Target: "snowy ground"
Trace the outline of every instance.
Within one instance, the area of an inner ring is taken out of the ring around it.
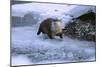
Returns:
[[[36,35],[38,27],[38,25],[32,25],[34,26],[26,27],[18,27],[12,28],[12,65],[20,65],[35,64],[39,64],[52,63],[56,63],[71,62],[88,61],[95,61],[95,42],[81,41],[80,41],[76,39],[72,39],[67,37],[67,36],[63,38],[65,39],[61,39],[58,37],[54,37],[56,38],[52,40],[42,36],[42,34],[39,36]]]
[[[13,27],[11,28],[12,34],[12,46],[11,51],[12,57],[12,65],[21,65],[38,64],[55,63],[71,62],[88,61],[95,61],[95,46],[96,46],[95,42],[89,41],[81,41],[76,39],[72,39],[66,36],[65,35],[63,39],[58,38],[60,37],[55,37],[55,39],[50,39],[45,36],[42,36],[42,34],[38,36],[37,36],[36,32],[37,33],[39,25],[39,23],[36,24],[32,26],[17,27]],[[63,6],[57,5],[47,4],[29,3],[31,4],[26,4],[16,5],[12,6],[12,16],[21,16],[21,17],[26,13],[31,11],[40,13],[40,15],[43,15],[42,21],[45,16],[46,18],[51,16],[54,15],[63,19],[61,20],[68,20],[71,18],[67,15],[66,17],[65,15],[63,16],[62,14],[69,14],[71,13],[77,15],[78,17],[80,13],[81,16],[82,10],[84,14],[85,11],[86,13],[89,8],[90,10],[90,7],[86,6],[78,6],[78,9],[77,6],[73,6],[73,4],[70,8],[68,5],[61,5]],[[54,11],[55,9],[59,11],[57,13]],[[71,8],[73,12],[71,12]],[[58,8],[62,7],[61,8],[61,9]],[[72,9],[73,7],[75,9]],[[77,11],[76,9],[77,7]],[[49,9],[46,9],[47,8]]]

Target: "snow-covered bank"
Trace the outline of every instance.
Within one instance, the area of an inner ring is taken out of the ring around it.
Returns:
[[[36,3],[32,2],[34,3],[21,4],[17,4],[12,6],[12,14],[10,14],[14,17],[19,17],[20,18],[19,22],[20,20],[19,24],[25,24],[24,20],[26,20],[30,22],[31,23],[35,24],[34,23],[33,21],[32,23],[33,19],[35,21],[34,17],[35,18],[39,17],[38,18],[38,22],[39,20],[38,24],[39,23],[44,20],[45,19],[52,17],[52,18],[56,18],[60,19],[63,23],[63,27],[65,27],[66,23],[67,23],[73,19],[74,16],[74,18],[79,16],[89,11],[90,10],[94,11],[95,13],[95,6],[87,6],[83,5],[85,6],[81,5],[76,5],[62,4],[56,4],[42,3]],[[30,14],[32,15],[28,15],[28,17],[27,18],[24,16],[28,14]],[[14,22],[11,23],[16,24],[15,21],[17,20],[14,21],[13,19]],[[29,21],[31,20],[31,22]]]
[[[80,41],[76,39],[72,39],[67,37],[64,37],[64,39],[60,39],[56,37],[52,40],[47,38],[45,39],[42,35],[42,34],[39,36],[36,35],[38,27],[38,25],[34,25],[31,27],[32,26],[28,27],[18,27],[12,28],[12,64],[15,65],[31,64],[39,64],[52,63],[56,63],[71,62],[87,61],[95,61],[95,42],[89,41],[91,42],[87,41]],[[20,57],[19,59],[15,60],[16,56],[21,56],[19,55],[24,55],[28,57],[28,58],[31,62],[30,64],[28,61],[24,62],[23,61],[24,60],[20,59],[24,57]],[[17,60],[22,61],[21,64],[20,62],[19,64]],[[50,62],[53,61],[55,62]]]
[[[89,6],[77,5],[63,4],[56,4],[42,3],[30,3],[26,4],[21,4],[13,5],[12,8],[12,16],[22,16],[28,12],[37,12],[41,14],[50,15],[56,15],[65,13],[69,15],[73,15],[74,17],[74,15],[78,16],[83,14],[89,10],[91,9],[92,10],[95,12],[95,6]]]

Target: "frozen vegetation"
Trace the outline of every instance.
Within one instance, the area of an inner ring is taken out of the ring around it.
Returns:
[[[72,62],[89,61],[95,61],[95,42],[89,41],[84,41],[70,38],[66,36],[65,35],[63,39],[58,38],[60,37],[55,37],[55,39],[49,39],[46,35],[42,35],[42,34],[38,36],[36,34],[38,30],[40,22],[45,18],[50,17],[55,17],[55,16],[59,18],[60,17],[62,21],[70,20],[72,18],[68,15],[66,17],[66,14],[71,14],[69,12],[73,13],[74,16],[78,16],[82,14],[82,10],[83,12],[83,13],[89,10],[90,8],[90,6],[78,6],[77,11],[76,12],[76,8],[77,6],[72,5],[59,5],[53,4],[52,6],[49,4],[45,4],[33,3],[29,3],[31,4],[26,4],[16,5],[12,6],[12,16],[16,16],[20,17],[21,16],[22,18],[24,14],[31,11],[36,12],[40,14],[40,19],[37,23],[30,26],[26,26],[14,27],[11,28],[12,34],[12,45],[11,49],[12,61],[12,65],[21,65],[38,64],[55,63]],[[52,11],[56,10],[54,9],[58,10],[57,13]],[[72,10],[73,10],[73,12],[69,11]],[[60,9],[58,8],[63,7]],[[74,11],[75,8],[75,13]],[[37,7],[39,8],[36,8]],[[83,9],[80,9],[81,8]]]

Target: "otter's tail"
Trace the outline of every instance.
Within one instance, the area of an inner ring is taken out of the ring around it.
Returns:
[[[40,27],[37,33],[38,36],[41,32]]]

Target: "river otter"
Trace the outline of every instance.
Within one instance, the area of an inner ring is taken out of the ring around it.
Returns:
[[[53,36],[60,36],[58,37],[63,38],[62,33],[61,21],[57,19],[47,18],[49,19],[47,19],[42,22],[41,23],[38,31],[37,34],[38,36],[42,31],[43,34],[47,34],[50,39],[53,39]]]

